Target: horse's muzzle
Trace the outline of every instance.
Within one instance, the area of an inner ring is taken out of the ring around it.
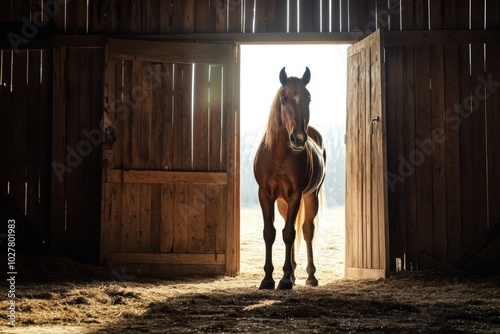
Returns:
[[[307,140],[307,133],[302,133],[294,134],[293,131],[290,135],[289,139],[291,144],[292,149],[295,150],[300,151],[304,149],[305,148],[305,144]]]

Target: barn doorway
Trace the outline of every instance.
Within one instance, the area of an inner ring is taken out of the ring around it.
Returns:
[[[327,175],[324,186],[325,196],[325,203],[314,250],[318,278],[321,284],[344,277],[345,243],[345,152],[344,137],[346,126],[346,97],[347,45],[319,44],[264,45],[244,44],[240,46],[240,197],[240,234],[241,251],[240,256],[240,274],[247,279],[253,279],[258,282],[262,279],[265,252],[262,234],[263,223],[257,193],[257,186],[253,174],[253,158],[263,134],[272,100],[279,86],[278,73],[285,65],[288,76],[301,77],[307,65],[311,71],[311,81],[308,86],[311,96],[311,117],[310,124],[318,128],[323,135],[327,152]],[[273,258],[275,269],[275,279],[279,278],[284,258],[284,246],[280,231],[284,225],[283,219],[277,214],[275,225],[278,232],[273,249]],[[303,284],[306,277],[306,252],[305,244],[297,252],[297,284]]]

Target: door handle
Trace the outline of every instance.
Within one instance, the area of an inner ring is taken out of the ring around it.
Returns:
[[[374,117],[371,120],[371,125],[370,123],[371,130],[371,134],[372,136],[374,132],[373,128],[373,124],[376,122],[379,122],[380,121],[380,117],[378,116]]]

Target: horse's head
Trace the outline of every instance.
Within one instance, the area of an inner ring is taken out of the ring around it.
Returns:
[[[301,79],[294,77],[288,77],[284,67],[281,71],[279,76],[282,87],[280,93],[281,117],[281,121],[283,125],[287,130],[291,148],[296,151],[300,151],[304,149],[308,136],[307,132],[310,118],[309,106],[311,98],[309,92],[306,87],[310,80],[310,69],[307,67]]]

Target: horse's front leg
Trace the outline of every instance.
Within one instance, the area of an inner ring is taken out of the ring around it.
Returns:
[[[315,276],[316,268],[314,264],[313,255],[312,241],[314,236],[315,230],[314,219],[318,212],[318,198],[316,194],[310,194],[304,198],[305,210],[305,220],[303,224],[303,233],[306,244],[307,250],[307,271],[308,277],[306,281],[306,285],[313,286],[318,286],[318,281]]]
[[[275,282],[273,278],[273,273],[274,269],[272,261],[272,247],[275,240],[276,234],[276,230],[274,226],[274,200],[268,197],[264,190],[259,188],[259,199],[262,211],[264,223],[263,237],[264,237],[266,251],[264,268],[265,276],[260,285],[259,289],[275,289]]]
[[[278,289],[293,289],[294,272],[293,261],[292,257],[293,251],[293,246],[295,239],[296,234],[295,227],[295,220],[299,209],[301,197],[300,192],[296,195],[292,197],[288,202],[286,218],[285,222],[285,226],[283,230],[283,238],[285,245],[285,262],[283,268],[284,274],[278,286]]]

